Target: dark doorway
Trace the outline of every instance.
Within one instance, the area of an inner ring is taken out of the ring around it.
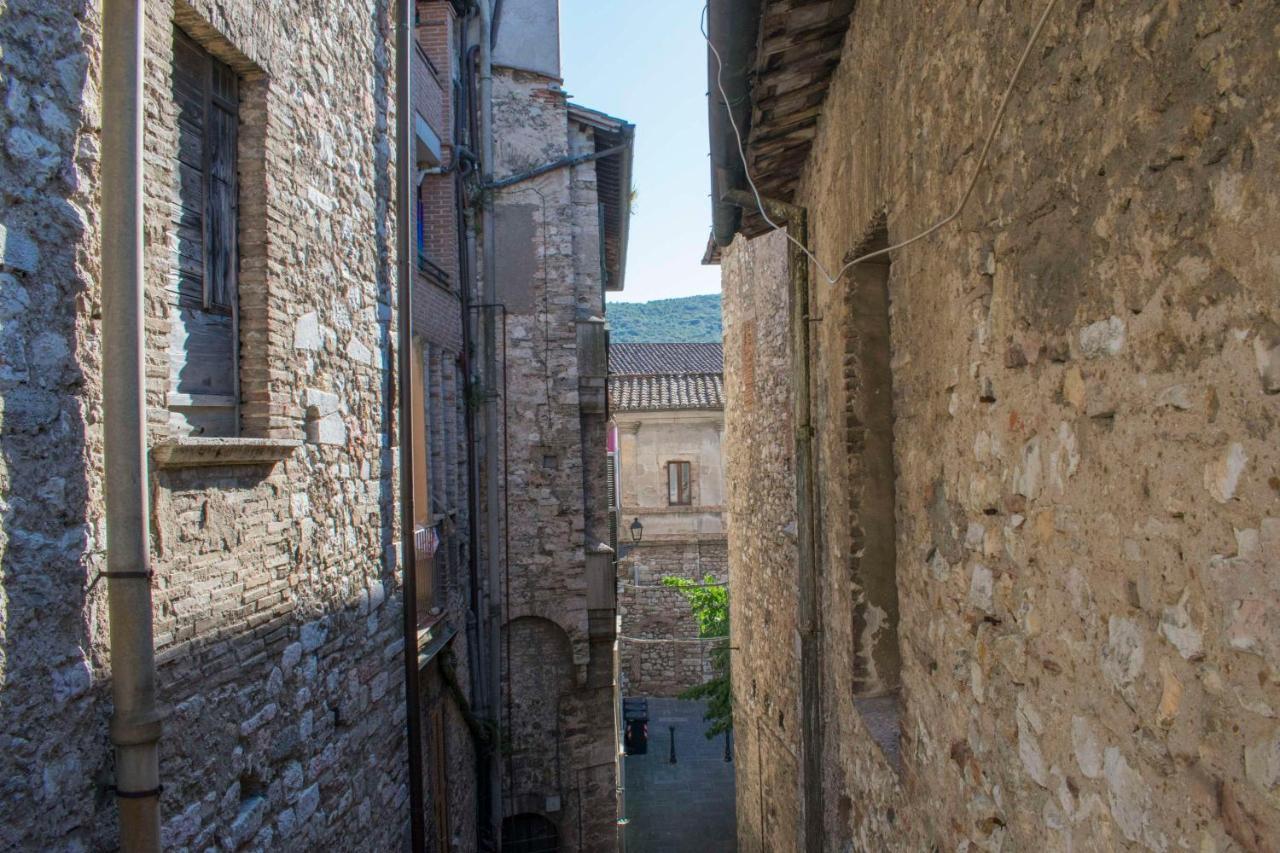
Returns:
[[[559,850],[558,833],[554,824],[547,818],[539,814],[527,813],[505,818],[503,822],[502,839],[502,853],[555,853]]]

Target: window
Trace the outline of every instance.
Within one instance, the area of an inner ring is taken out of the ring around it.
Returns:
[[[429,260],[426,243],[424,189],[423,185],[419,183],[416,201],[416,250],[420,267]]]
[[[686,461],[667,462],[668,496],[668,505],[688,505],[692,504],[691,479],[691,463]]]
[[[447,543],[442,542],[442,529],[439,523],[436,494],[440,486],[440,467],[435,456],[440,440],[433,427],[439,406],[434,394],[431,347],[415,339],[412,345],[411,371],[410,380],[413,453],[413,502],[417,620],[420,628],[434,622],[440,614],[445,592],[442,573],[448,559]],[[432,471],[438,472],[436,477],[431,476]]]
[[[180,434],[233,437],[239,430],[238,323],[238,215],[237,155],[239,120],[239,79],[233,70],[215,58],[180,29],[174,31],[172,94],[177,112],[177,143],[173,170],[177,193],[172,215],[176,257],[169,295],[174,312],[170,343],[168,404]]]

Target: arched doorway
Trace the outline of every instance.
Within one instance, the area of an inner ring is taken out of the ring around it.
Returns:
[[[502,853],[556,853],[559,849],[558,833],[555,825],[546,817],[533,813],[526,813],[505,818],[503,822],[502,837]]]

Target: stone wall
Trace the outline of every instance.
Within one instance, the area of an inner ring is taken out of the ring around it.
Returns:
[[[555,822],[563,851],[610,849],[617,835],[612,700],[612,636],[592,636],[588,620],[586,548],[608,539],[604,414],[583,411],[579,393],[578,322],[603,315],[598,202],[593,162],[570,169],[560,169],[495,192],[499,299],[507,310],[501,316],[505,426],[501,486],[508,540],[501,596],[505,603],[502,649],[504,685],[501,712],[503,728],[518,744],[504,770],[504,816],[540,814]],[[498,180],[592,148],[591,131],[571,121],[564,93],[555,79],[508,68],[494,69],[494,114]],[[555,657],[530,659],[530,650],[552,645],[561,650]],[[545,678],[545,668],[562,657],[566,677]],[[535,631],[542,646],[529,641]]]
[[[724,539],[710,539],[690,542],[656,542],[624,547],[626,555],[618,564],[620,633],[627,638],[658,639],[674,638],[685,639],[698,637],[698,627],[688,602],[678,591],[660,586],[664,577],[680,577],[701,581],[709,575],[718,581],[728,581],[727,557]],[[625,696],[675,697],[685,690],[714,676],[706,643],[629,643],[624,640],[620,645],[622,690]]]
[[[709,573],[722,582],[728,579],[722,517],[724,498],[721,443],[724,425],[721,411],[622,411],[613,413],[619,436],[620,535],[625,556],[618,564],[619,612],[622,636],[649,639],[696,638],[698,627],[686,599],[676,590],[661,588],[662,577],[675,576],[700,580]],[[705,643],[626,643],[620,646],[623,695],[672,697],[712,676]],[[669,506],[667,462],[690,462],[692,505]],[[630,544],[628,528],[633,518],[642,522],[644,539],[636,545]]]
[[[164,834],[167,848],[397,848],[407,822],[401,612],[398,581],[391,367],[394,314],[390,27],[372,4],[333,0],[303,16],[287,3],[153,1],[146,5],[146,300],[148,420],[152,445],[168,440],[169,285],[178,261],[170,229],[175,135],[169,72],[174,20],[241,75],[241,323],[242,435],[309,440],[276,466],[157,468],[152,473],[155,615],[160,699],[170,712],[161,746]],[[107,723],[110,708],[104,584],[91,584],[103,564],[98,164],[101,17],[98,4],[0,3],[0,35],[6,108],[0,115],[0,298],[3,304],[3,623],[3,799],[0,846],[31,849],[112,849],[117,843]],[[465,797],[453,808],[462,838],[471,822]],[[327,429],[308,429],[307,417],[328,418]]]
[[[738,241],[724,257],[722,298],[726,408],[724,442],[729,577],[734,593],[730,598],[735,747],[739,848],[746,851],[798,850],[800,813],[798,722],[800,718],[798,619],[796,595],[798,560],[790,350],[787,245],[783,235],[775,234],[749,242]]]
[[[820,690],[825,749],[819,780],[827,849],[1125,849],[1270,850],[1280,833],[1279,626],[1275,619],[1280,531],[1277,263],[1270,238],[1280,227],[1274,87],[1280,14],[1268,3],[1182,4],[1060,5],[1031,60],[972,203],[955,225],[894,255],[888,272],[898,624],[871,625],[857,600],[867,581],[854,531],[861,529],[849,441],[861,385],[845,371],[852,320],[868,303],[813,277],[814,365],[823,569]],[[974,168],[974,152],[1025,41],[1036,9],[961,5],[926,15],[887,2],[858,5],[797,200],[809,210],[811,243],[830,268],[883,227],[889,243],[908,237],[953,208]],[[773,801],[764,799],[770,737],[753,744],[745,721],[794,718],[796,679],[790,618],[795,592],[764,582],[780,554],[748,549],[795,519],[782,472],[790,446],[743,433],[748,416],[782,418],[787,406],[763,405],[786,375],[784,339],[764,337],[766,318],[749,307],[783,293],[786,271],[760,271],[782,257],[776,235],[736,245],[726,254],[726,444],[737,657],[738,743],[739,836],[744,850],[798,848],[768,833]],[[900,773],[850,693],[860,647],[887,627],[900,652]],[[768,616],[774,641],[764,646],[752,620]],[[796,839],[801,815],[776,813]],[[774,697],[777,713],[754,715],[763,697]],[[783,759],[796,744],[776,739]]]
[[[100,13],[89,3],[49,4],[33,0],[0,4],[0,66],[6,107],[0,111],[0,254],[0,455],[0,550],[0,669],[4,686],[0,698],[0,846],[12,849],[87,849],[114,836],[114,805],[93,783],[110,769],[108,663],[105,657],[105,583],[87,589],[104,564],[100,479],[88,473],[102,454],[100,340],[94,313],[100,304],[97,193],[99,109]]]

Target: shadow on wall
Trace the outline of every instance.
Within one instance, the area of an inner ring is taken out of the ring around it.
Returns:
[[[374,63],[371,79],[374,96],[375,131],[373,148],[375,185],[376,277],[380,352],[382,357],[384,403],[381,430],[384,439],[380,452],[380,504],[386,511],[381,530],[382,552],[384,556],[384,580],[390,584],[399,556],[393,557],[396,497],[395,435],[398,392],[395,377],[395,337],[392,323],[396,294],[392,272],[395,256],[395,231],[390,227],[394,211],[392,155],[394,140],[390,118],[393,107],[389,88],[390,76],[393,72],[393,58],[387,49],[395,37],[392,22],[396,0],[379,0],[374,5],[372,24]]]
[[[98,438],[88,443],[84,424],[97,422],[101,390],[91,378],[98,355],[97,329],[84,320],[96,301],[97,251],[84,248],[85,230],[97,214],[90,176],[96,161],[96,110],[81,114],[90,69],[90,58],[80,31],[96,13],[85,0],[52,4],[34,0],[17,0],[0,8],[0,69],[6,108],[0,113],[0,449],[0,564],[3,608],[0,617],[0,845],[7,850],[30,844],[46,850],[93,846],[93,835],[115,834],[107,796],[93,784],[111,761],[107,738],[108,684],[93,677],[106,663],[94,655],[93,642],[100,632],[85,608],[89,578],[100,568],[100,518],[90,518],[86,462],[101,455]]]
[[[3,849],[110,849],[116,845],[116,812],[108,788],[112,757],[107,727],[111,707],[105,609],[106,583],[90,584],[105,564],[100,483],[88,473],[101,469],[100,306],[97,185],[99,4],[76,0],[55,4],[39,0],[12,0],[0,8],[0,82],[6,108],[0,112],[0,455],[0,842]],[[211,632],[160,663],[160,683],[208,693],[202,708],[181,702],[167,725],[165,766],[200,749],[212,768],[218,756],[197,738],[174,737],[174,733],[210,728],[219,716],[243,726],[237,703],[218,709],[216,684],[235,680],[255,635]],[[395,396],[391,375],[390,162],[388,75],[389,3],[378,0],[371,23],[377,52],[373,81],[379,126],[375,139],[379,314],[386,376],[383,427],[391,429]],[[344,633],[362,637],[369,604],[362,601],[299,628],[304,619],[289,613],[283,633],[299,647],[298,672],[312,672]],[[381,774],[404,754],[398,740],[367,730],[373,723],[336,700],[310,730],[316,743],[346,742],[325,729],[389,741]],[[221,766],[215,779],[185,773],[181,783],[235,782],[241,803],[264,794],[270,773]],[[381,554],[387,554],[393,540],[393,446],[383,441],[381,452]],[[277,766],[308,744],[281,722],[261,725],[264,751]],[[166,820],[182,814],[179,783],[163,804]],[[210,681],[178,681],[179,666],[191,666]],[[240,480],[240,488],[252,487],[258,473]],[[384,562],[385,590],[395,588]]]
[[[517,811],[542,812],[547,793],[565,794],[568,769],[561,766],[561,701],[575,686],[570,641],[564,630],[554,622],[538,617],[520,617],[504,625],[502,636],[503,646],[505,700],[502,712],[504,728],[510,739],[507,752],[506,793],[511,808]]]

